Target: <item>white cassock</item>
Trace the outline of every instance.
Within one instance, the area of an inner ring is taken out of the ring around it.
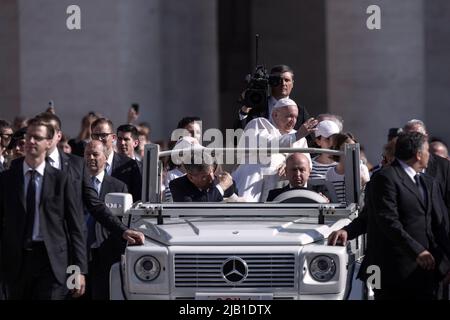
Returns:
[[[232,176],[236,184],[240,197],[244,198],[247,202],[262,202],[266,200],[261,198],[262,193],[266,194],[270,190],[276,188],[279,180],[278,169],[285,161],[287,154],[282,154],[278,153],[265,157],[265,164],[256,163],[256,155],[250,156],[249,155],[238,158],[241,163],[237,169],[233,172]],[[244,133],[238,144],[239,148],[287,147],[308,148],[307,142],[305,138],[296,141],[296,130],[292,130],[289,134],[282,135],[278,129],[265,118],[257,118],[250,121],[244,129]],[[304,153],[309,159],[311,165],[312,165],[309,153]]]

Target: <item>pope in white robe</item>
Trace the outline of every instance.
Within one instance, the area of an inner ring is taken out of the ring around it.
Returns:
[[[295,102],[288,98],[283,98],[278,101],[272,112],[273,124],[265,118],[257,118],[250,121],[244,129],[244,133],[238,144],[238,148],[269,148],[288,147],[307,148],[308,144],[304,137],[300,137],[296,130],[294,130],[298,114],[298,108]],[[269,190],[276,188],[279,180],[278,170],[284,164],[287,155],[279,153],[265,156],[267,154],[261,151],[258,158],[256,154],[247,155],[243,155],[238,158],[240,165],[232,174],[240,196],[248,202],[261,202],[266,201],[261,196],[267,194]],[[311,159],[309,153],[305,154],[309,159],[311,164]],[[258,159],[264,163],[256,163]]]

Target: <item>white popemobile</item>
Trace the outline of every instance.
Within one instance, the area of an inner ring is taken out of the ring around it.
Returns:
[[[206,299],[229,300],[278,299],[338,299],[361,298],[363,291],[359,282],[354,277],[364,250],[364,241],[360,238],[353,240],[346,246],[327,246],[327,239],[330,233],[350,223],[358,215],[359,183],[359,145],[346,145],[344,152],[320,149],[279,148],[279,152],[323,152],[346,155],[345,186],[347,203],[325,203],[319,195],[309,190],[298,190],[286,192],[270,203],[161,203],[161,178],[162,168],[160,158],[169,155],[171,151],[159,152],[159,145],[146,145],[143,175],[143,201],[133,204],[130,194],[108,194],[105,201],[115,215],[123,215],[123,221],[131,227],[144,233],[146,238],[144,246],[127,246],[120,263],[113,265],[110,274],[110,299]],[[243,152],[236,148],[233,152]],[[255,152],[249,148],[246,152]]]

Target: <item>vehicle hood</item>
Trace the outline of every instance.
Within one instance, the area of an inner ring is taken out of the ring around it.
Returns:
[[[152,219],[142,219],[135,226],[146,235],[147,238],[167,245],[275,245],[304,245],[322,240],[327,237],[333,231],[341,228],[351,221],[348,219],[342,219],[333,224],[318,224],[316,219],[311,218],[291,219],[282,218],[278,219],[274,218],[209,218],[170,219],[165,219],[164,224],[156,225]]]

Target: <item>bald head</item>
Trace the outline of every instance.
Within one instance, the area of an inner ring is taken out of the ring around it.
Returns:
[[[309,178],[311,170],[309,158],[305,154],[301,153],[292,153],[286,160],[286,175],[291,187],[297,188],[300,187],[304,187]]]
[[[442,157],[446,159],[449,159],[448,154],[448,150],[446,146],[442,142],[438,141],[433,141],[435,142],[430,143],[430,152],[438,156]]]

